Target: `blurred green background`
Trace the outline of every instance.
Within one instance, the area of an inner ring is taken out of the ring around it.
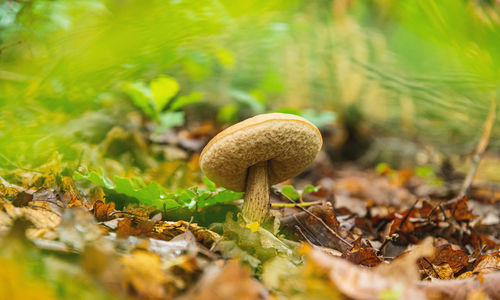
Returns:
[[[184,1],[85,0],[19,1],[4,0],[0,6],[0,167],[4,169],[31,168],[64,163],[75,169],[81,166],[126,175],[177,167],[165,152],[155,150],[155,144],[162,144],[168,131],[210,121],[220,127],[262,112],[279,111],[302,114],[323,128],[336,124],[370,135],[397,136],[447,152],[464,154],[472,150],[479,139],[490,105],[498,96],[500,53],[500,9],[497,2],[473,0],[408,1],[390,0],[356,1],[352,0]],[[491,145],[492,149],[498,149],[500,141],[495,125]]]

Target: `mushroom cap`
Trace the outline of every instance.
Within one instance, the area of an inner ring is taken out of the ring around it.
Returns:
[[[236,191],[244,191],[248,168],[260,162],[268,161],[268,168],[269,184],[273,185],[298,175],[314,160],[322,145],[322,137],[317,127],[302,117],[294,115],[281,113],[269,113],[255,116],[227,128],[214,137],[204,148],[200,157],[200,166],[206,176],[220,186]]]

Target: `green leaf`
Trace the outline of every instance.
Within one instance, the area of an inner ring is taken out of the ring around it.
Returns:
[[[283,107],[276,111],[276,112],[283,113],[298,115],[300,116],[301,114],[300,110],[292,107]]]
[[[230,94],[234,100],[249,107],[250,109],[256,113],[262,113],[265,109],[264,105],[260,102],[254,97],[248,93],[244,91],[238,90],[231,90]]]
[[[136,199],[144,204],[157,206],[158,208],[162,208],[164,204],[166,208],[172,208],[181,206],[173,199],[168,199],[168,195],[164,189],[158,183],[154,182],[147,185],[141,180],[132,180],[134,179],[120,177],[116,175],[113,177],[114,183],[102,174],[99,174],[95,172],[89,172],[88,175],[84,175],[76,171],[74,174],[74,179],[78,180],[82,179],[90,181],[110,190]]]
[[[289,185],[284,185],[281,190],[281,193],[293,200],[298,200],[300,196],[298,192],[297,192],[293,186]]]
[[[198,202],[197,200],[198,206],[199,207],[203,207],[221,203],[231,202],[237,200],[242,199],[243,195],[243,193],[236,192],[224,189],[223,189],[214,194],[211,194],[206,198],[199,197]]]
[[[319,111],[319,112],[312,109],[306,109],[301,112],[301,114],[304,118],[308,120],[316,126],[321,128],[322,127],[326,125],[331,124],[336,120],[337,116],[335,112],[329,111]]]
[[[381,162],[376,165],[375,170],[377,173],[381,174],[389,170],[393,170],[392,169],[388,163],[384,162]]]
[[[214,182],[209,179],[209,178],[205,176],[201,178],[203,182],[207,187],[209,191],[214,191],[216,190],[216,186]]]
[[[236,243],[235,241],[229,240],[222,240],[217,243],[214,250],[222,253],[224,257],[229,258],[238,257],[241,261],[245,263],[254,269],[257,269],[261,262],[259,259],[251,255],[246,251],[242,250]]]
[[[153,80],[150,84],[150,88],[153,98],[156,110],[158,112],[162,111],[165,108],[169,101],[171,99],[180,91],[180,87],[177,81],[173,78],[169,76],[162,76]]]
[[[200,101],[202,99],[203,95],[202,93],[198,92],[193,92],[186,96],[181,96],[175,99],[170,108],[168,109],[171,111],[175,111],[189,104],[195,103]]]
[[[93,172],[89,172],[88,175],[84,175],[77,171],[75,171],[73,177],[76,180],[85,180],[90,181],[99,185],[103,187],[111,190],[115,189],[115,186],[113,182],[108,178],[102,174],[101,170],[100,173]]]
[[[180,126],[184,124],[184,113],[183,111],[177,112],[168,111],[163,113],[160,116],[160,122],[159,126],[157,130],[157,133],[162,133],[173,127],[178,126]]]
[[[234,67],[235,63],[235,58],[233,54],[230,50],[222,48],[215,50],[215,54],[221,64],[227,69],[231,69]]]
[[[217,115],[217,121],[220,123],[225,124],[229,124],[238,122],[238,106],[234,104],[224,105],[218,112]]]
[[[201,189],[194,187],[187,189],[180,190],[175,193],[167,193],[164,188],[155,182],[147,184],[140,178],[125,178],[115,175],[112,181],[106,177],[101,173],[89,172],[86,176],[76,171],[73,176],[75,180],[86,180],[97,184],[113,192],[125,195],[136,199],[141,203],[155,206],[161,209],[165,206],[167,209],[179,207],[185,207],[191,209],[198,207],[204,207],[222,203],[231,202],[242,198],[244,193],[235,192],[221,188],[216,189],[215,184],[206,178],[203,179],[209,190]]]
[[[302,195],[313,192],[318,192],[321,187],[319,186],[307,185],[302,192]]]
[[[125,92],[132,100],[134,104],[147,114],[156,120],[157,120],[157,112],[153,109],[152,102],[152,96],[151,92],[144,83],[140,82],[127,82],[121,86],[123,92]]]
[[[432,166],[419,166],[415,168],[415,174],[417,177],[426,178],[431,178],[436,176],[436,171],[434,167]]]

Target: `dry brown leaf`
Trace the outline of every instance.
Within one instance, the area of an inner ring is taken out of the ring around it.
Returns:
[[[115,204],[114,202],[104,203],[101,201],[96,201],[93,206],[93,213],[97,220],[101,222],[106,221],[113,219],[114,218],[110,215],[115,211]]]
[[[355,265],[341,258],[329,256],[318,250],[310,248],[306,248],[306,256],[308,259],[308,264],[312,264],[320,270],[326,270],[330,281],[344,294],[354,299],[377,299],[380,294],[390,291],[396,291],[401,294],[403,299],[425,299],[423,292],[415,288],[415,284],[419,279],[419,275],[415,263],[418,257],[431,254],[433,250],[431,239],[426,239],[422,244],[400,258],[387,265],[380,265],[370,270]]]
[[[307,212],[301,212],[284,218],[280,220],[280,226],[296,239],[300,241],[307,241],[319,246],[328,247],[343,252],[351,248],[352,245],[344,241],[349,242],[353,240],[352,235],[346,230],[339,228],[340,224],[336,218],[333,208],[327,205],[311,207]]]
[[[129,216],[133,216],[135,220],[140,221],[146,221],[150,219],[150,215],[157,210],[156,209],[155,207],[139,207],[137,208],[132,208],[125,210],[123,216],[125,217]]]
[[[147,236],[151,233],[156,223],[149,221],[137,221],[131,218],[124,218],[118,222],[118,227],[116,233],[120,236],[127,236],[131,235],[138,236],[142,235]]]
[[[243,267],[237,260],[229,260],[223,267],[213,266],[206,268],[204,273],[198,284],[187,294],[180,298],[180,300],[217,300],[221,299],[230,300],[254,300],[269,299],[266,295],[264,287],[260,283],[255,280],[247,268]]]
[[[53,212],[42,208],[36,208],[27,206],[23,207],[16,207],[9,202],[5,202],[3,205],[3,208],[8,218],[1,218],[7,223],[3,224],[7,228],[12,224],[12,220],[20,218],[24,218],[33,224],[33,227],[28,229],[26,233],[28,237],[33,238],[39,238],[48,235],[47,237],[54,238],[54,228],[58,226],[61,220],[60,216]]]
[[[430,263],[436,266],[442,266],[446,264],[450,266],[454,273],[456,273],[468,265],[468,256],[466,252],[459,247],[455,245],[451,244],[445,244],[436,247],[435,254],[431,257],[426,257],[426,260],[422,259],[418,260],[419,266],[422,270],[426,270],[428,274],[435,272],[429,264]]]
[[[199,226],[195,223],[191,223],[184,221],[171,222],[169,221],[162,221],[155,224],[154,231],[163,235],[167,237],[167,241],[168,240],[186,232],[187,228],[192,232],[195,237],[197,242],[209,248],[216,242],[221,239],[220,235],[212,231],[205,228]]]
[[[449,280],[454,279],[454,272],[452,268],[451,268],[449,264],[445,264],[441,265],[433,265],[430,267],[431,273],[426,273],[433,278],[445,280]],[[427,272],[430,269],[426,269]]]
[[[469,300],[469,295],[472,294],[470,297],[474,297],[479,290],[490,297],[490,299],[498,299],[498,295],[500,295],[500,271],[483,275],[481,278],[476,276],[463,279],[447,280],[440,280],[420,282],[417,287],[430,295],[439,296],[437,299],[458,300]]]
[[[377,255],[377,250],[375,249],[368,243],[363,242],[361,238],[358,238],[354,243],[354,248],[346,251],[342,254],[342,258],[344,258],[353,263],[369,267],[375,267],[381,263],[381,259]]]
[[[168,281],[168,277],[162,270],[162,265],[159,256],[145,251],[137,251],[132,254],[123,256],[120,260],[123,266],[123,287],[131,294],[147,299],[166,299],[171,298],[167,294],[164,286]]]
[[[449,209],[451,215],[455,220],[460,221],[470,221],[476,217],[469,208],[467,202],[468,202],[468,198],[467,196],[463,196],[462,198],[455,202],[450,202],[452,203],[446,207]]]
[[[473,271],[475,273],[489,273],[500,270],[500,255],[497,251],[497,253],[492,255],[492,254],[481,256],[477,261]]]
[[[17,207],[27,206],[33,199],[33,195],[23,191],[21,193],[20,191],[12,202],[13,205]]]

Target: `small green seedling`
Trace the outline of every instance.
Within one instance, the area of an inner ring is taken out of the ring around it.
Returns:
[[[157,133],[161,133],[173,127],[183,125],[185,117],[184,112],[179,110],[186,105],[200,101],[203,95],[198,92],[193,92],[188,95],[178,96],[180,89],[180,84],[172,77],[163,75],[152,80],[148,86],[143,81],[129,82],[122,85],[122,89],[132,100],[135,105],[160,125],[157,128]]]
[[[295,201],[303,202],[303,196],[308,193],[315,192],[320,191],[318,190],[322,187],[318,186],[308,185],[302,190],[297,190],[291,185],[284,185],[281,189],[281,193],[287,197]]]

